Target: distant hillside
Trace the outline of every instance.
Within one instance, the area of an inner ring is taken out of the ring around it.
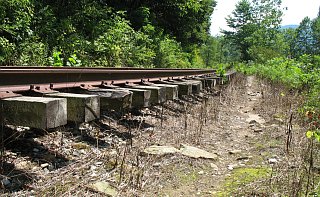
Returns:
[[[298,27],[300,25],[284,25],[286,26],[281,26],[281,29],[290,29],[290,28],[294,29]]]

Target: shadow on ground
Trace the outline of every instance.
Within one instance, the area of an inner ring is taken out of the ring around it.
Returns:
[[[26,172],[22,170],[16,169],[15,165],[11,163],[0,161],[0,182],[1,180],[0,189],[0,195],[3,194],[15,192],[22,190],[29,190],[33,189],[28,185],[31,183],[36,179],[34,174],[31,174]]]
[[[10,133],[9,137],[5,138],[3,143],[5,150],[9,150],[15,153],[19,156],[26,157],[32,162],[38,163],[39,167],[42,164],[47,163],[51,164],[55,170],[56,169],[61,168],[67,164],[69,160],[61,154],[60,155],[59,150],[50,148],[43,144],[36,141],[35,142],[35,138],[47,134],[47,131],[41,130],[32,129],[25,132],[20,132],[6,128],[5,130],[7,134]]]

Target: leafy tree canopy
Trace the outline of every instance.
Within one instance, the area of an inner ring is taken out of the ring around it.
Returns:
[[[109,4],[120,10],[125,10],[128,14],[128,18],[137,30],[148,23],[161,28],[166,33],[174,37],[185,46],[195,44],[202,44],[207,37],[210,25],[210,17],[216,5],[216,0],[160,0],[138,1],[130,0],[122,1],[120,4],[118,0],[111,0]]]
[[[231,29],[231,31],[224,30],[223,33],[234,45],[238,47],[241,53],[241,59],[245,61],[253,60],[255,56],[259,54],[251,53],[256,51],[261,50],[265,54],[266,50],[271,52],[271,54],[278,53],[272,48],[274,45],[274,40],[277,39],[277,35],[281,20],[282,13],[280,0],[242,0],[237,3],[235,10],[226,19],[228,25]]]

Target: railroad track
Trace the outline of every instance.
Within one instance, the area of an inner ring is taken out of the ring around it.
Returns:
[[[129,68],[92,68],[38,67],[0,67],[0,88],[1,120],[3,124],[11,124],[43,129],[55,128],[65,124],[69,121],[74,122],[86,122],[91,121],[100,117],[100,111],[113,110],[121,110],[135,108],[147,107],[163,103],[167,100],[172,100],[180,98],[185,95],[195,94],[199,94],[203,88],[209,89],[226,80],[230,80],[235,72],[228,72],[224,78],[215,76],[215,70],[193,69],[151,69]]]
[[[94,68],[50,67],[0,67],[0,92],[11,91],[25,91],[29,89],[31,85],[37,85],[41,87],[49,88],[51,86],[56,89],[77,87],[82,84],[99,85],[103,82],[108,83],[121,84],[125,82],[138,82],[142,79],[148,79],[152,81],[156,81],[160,79],[165,79],[169,77],[174,78],[188,76],[194,76],[206,74],[213,74],[216,70],[190,69],[151,69],[129,68]]]

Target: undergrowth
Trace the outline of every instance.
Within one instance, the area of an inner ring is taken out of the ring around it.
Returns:
[[[319,99],[320,91],[320,64],[318,56],[313,56],[304,55],[297,60],[284,58],[276,58],[268,61],[264,64],[249,63],[247,64],[241,63],[236,66],[236,71],[249,75],[256,75],[266,84],[273,88],[273,94],[268,97],[265,101],[269,99],[279,110],[274,111],[285,115],[286,133],[286,148],[288,163],[277,167],[275,170],[275,174],[270,180],[270,186],[275,193],[286,194],[290,196],[320,196],[319,187],[320,183],[319,172],[320,125],[320,103]],[[296,142],[292,142],[293,137],[293,133],[295,123],[299,123],[304,132],[296,133],[295,135],[302,137]],[[298,94],[301,98],[300,103],[295,108],[289,98],[297,99]]]

